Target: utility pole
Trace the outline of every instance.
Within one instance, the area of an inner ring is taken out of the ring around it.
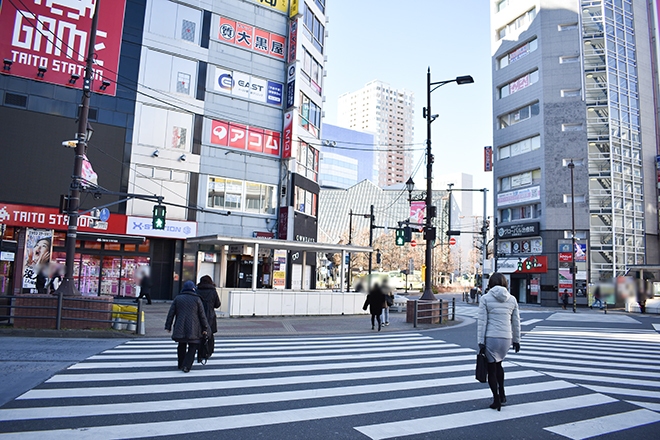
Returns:
[[[87,131],[90,100],[92,90],[94,47],[97,28],[100,0],[96,0],[89,37],[85,73],[82,92],[82,104],[80,110],[77,138],[72,179],[70,187],[67,210],[68,218],[68,226],[65,245],[66,254],[64,279],[56,291],[57,295],[68,296],[80,295],[73,278],[73,271],[77,233],[77,225],[79,216],[83,157],[86,153],[88,136]]]
[[[351,282],[351,255],[349,251],[348,256],[348,267],[347,288],[347,292],[350,292]],[[352,223],[353,211],[351,208],[349,211],[349,235],[348,244],[351,245],[352,243]]]
[[[486,270],[487,252],[487,234],[488,230],[487,209],[487,189],[483,187],[483,224],[482,228],[483,244],[482,274],[482,294],[485,294],[487,283],[485,275]]]

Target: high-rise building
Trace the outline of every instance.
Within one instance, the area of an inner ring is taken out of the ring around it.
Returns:
[[[557,304],[561,293],[575,294],[578,304],[586,304],[588,286],[612,281],[633,265],[658,263],[657,134],[653,61],[650,31],[651,2],[638,0],[548,0],[491,0],[492,25],[494,138],[493,142],[495,203],[499,254],[498,269],[510,274],[512,292],[523,302]],[[577,274],[570,273],[574,249]],[[574,275],[576,288],[572,293]]]
[[[404,182],[410,177],[412,156],[411,150],[414,137],[413,119],[414,109],[414,94],[404,89],[396,89],[381,81],[373,80],[355,92],[345,93],[339,97],[338,110],[338,125],[356,130],[367,131],[375,133],[377,146],[380,152],[378,156],[379,180],[379,186],[384,187]]]

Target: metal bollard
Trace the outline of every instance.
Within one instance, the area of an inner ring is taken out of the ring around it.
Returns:
[[[454,321],[455,319],[455,311],[456,307],[455,300],[452,296],[452,316],[451,320]]]
[[[604,314],[607,314],[607,303],[605,300],[604,305]]]
[[[140,335],[144,335],[145,333],[144,323],[142,320],[143,299],[138,299],[137,311],[136,328],[135,334]]]
[[[418,327],[417,326],[418,318],[418,301],[416,300],[414,301],[413,314],[413,320],[414,328]]]

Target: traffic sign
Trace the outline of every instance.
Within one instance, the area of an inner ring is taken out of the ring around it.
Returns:
[[[410,243],[411,247],[415,247],[417,245],[416,240],[415,241],[414,239],[410,241]]]
[[[456,245],[457,241],[455,237],[451,237],[449,240],[449,244],[452,246]]]

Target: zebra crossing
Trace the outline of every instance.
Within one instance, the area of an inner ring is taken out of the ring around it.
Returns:
[[[474,380],[474,350],[419,333],[283,338],[255,338],[216,340],[216,352],[206,366],[196,364],[188,375],[176,369],[176,345],[170,340],[132,340],[73,365],[0,409],[0,439],[46,438],[51,439],[147,438],[159,436],[195,438],[215,433],[217,438],[252,438],[268,429],[269,438],[330,438],[381,439],[432,435],[450,432],[462,438],[473,438],[476,429],[506,421],[508,432],[536,438],[550,437],[585,438],[585,432],[605,434],[622,430],[653,429],[660,433],[660,354],[656,353],[660,335],[652,331],[557,327],[538,327],[524,335],[522,352],[509,356],[505,362],[508,405],[499,412],[489,409],[490,390]],[[553,422],[544,422],[551,413]],[[527,431],[531,425],[537,432]]]

